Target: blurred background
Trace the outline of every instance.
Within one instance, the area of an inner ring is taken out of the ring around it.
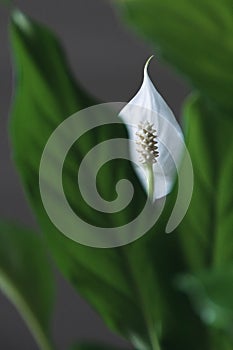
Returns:
[[[129,101],[141,85],[143,65],[148,57],[154,53],[155,57],[150,66],[150,75],[155,85],[172,109],[178,118],[181,113],[181,104],[189,92],[189,88],[185,82],[166,66],[157,59],[155,52],[126,27],[121,22],[112,3],[106,0],[71,0],[67,1],[57,0],[15,0],[16,6],[29,15],[50,27],[59,37],[65,49],[73,71],[82,86],[101,102],[120,101],[124,102]],[[1,199],[0,203],[1,217],[14,220],[33,228],[37,226],[31,211],[28,206],[17,175],[11,160],[7,130],[10,106],[14,84],[7,28],[11,11],[1,4],[0,9],[0,144],[1,173],[0,190]],[[86,339],[91,340],[97,340],[124,347],[129,345],[115,335],[111,334],[101,320],[85,301],[80,298],[56,270],[56,279],[58,288],[53,328],[55,340],[60,350],[66,349],[73,341]],[[6,350],[34,350],[38,349],[32,337],[14,307],[0,293],[0,348]]]

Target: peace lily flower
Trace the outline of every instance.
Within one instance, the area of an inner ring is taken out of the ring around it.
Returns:
[[[152,56],[146,63],[144,69],[144,77],[142,85],[138,92],[126,106],[122,110],[119,115],[123,120],[127,127],[130,140],[134,140],[130,144],[130,153],[136,172],[144,187],[147,191],[152,200],[160,198],[167,195],[171,190],[176,176],[176,168],[179,167],[183,152],[183,142],[180,142],[179,138],[183,139],[183,134],[171,110],[156,89],[148,76],[148,66]]]

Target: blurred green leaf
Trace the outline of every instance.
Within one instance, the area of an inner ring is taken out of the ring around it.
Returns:
[[[3,292],[17,308],[32,332],[41,349],[50,350],[53,348],[50,342],[50,321],[54,295],[53,276],[49,265],[48,258],[44,245],[39,236],[23,228],[10,224],[4,222],[0,222],[0,288]]]
[[[184,250],[187,258],[194,272],[207,267],[212,267],[222,268],[233,262],[233,243],[232,239],[233,217],[232,207],[233,207],[232,183],[233,165],[233,159],[232,155],[233,143],[232,133],[233,127],[233,120],[223,114],[219,115],[218,111],[207,105],[201,98],[193,97],[187,103],[184,110],[184,120],[186,124],[187,133],[187,144],[192,160],[194,171],[194,188],[192,200],[187,213],[179,228],[184,246]]]
[[[210,334],[211,338],[211,349],[216,350],[220,349],[223,350],[231,350],[233,345],[233,269],[233,265],[220,269],[212,269],[201,271],[195,275],[185,275],[180,277],[177,282],[179,288],[189,295],[191,302],[202,320],[211,328]]]
[[[186,275],[180,276],[177,280],[177,287],[189,296],[194,308],[199,316],[207,326],[211,327],[209,332],[210,336],[211,350],[231,350],[233,345],[233,297],[233,265],[220,269],[212,269],[201,271],[195,275]]]
[[[151,41],[155,46],[155,55],[160,54],[167,61],[173,65],[190,80],[193,85],[200,90],[205,97],[212,100],[212,103],[219,105],[224,110],[229,111],[233,111],[233,101],[232,97],[233,83],[233,67],[232,63],[233,55],[233,9],[231,0],[216,1],[208,0],[141,0],[116,0],[116,3],[121,5],[123,15],[126,20],[138,31]]]
[[[96,249],[80,245],[69,239],[59,232],[49,219],[42,204],[39,189],[39,166],[42,153],[49,136],[62,121],[73,113],[94,103],[74,82],[63,53],[55,37],[46,29],[32,21],[18,11],[14,13],[11,25],[11,36],[17,75],[17,87],[12,114],[11,127],[11,136],[13,147],[13,155],[22,178],[30,200],[35,210],[57,262],[65,275],[79,291],[95,308],[102,316],[110,328],[120,333],[135,343],[151,343],[155,334],[156,322],[159,313],[157,300],[158,300],[156,284],[146,252],[139,246],[120,249]],[[67,162],[71,167],[64,174],[64,185],[67,197],[75,210],[80,210],[84,218],[91,222],[98,223],[98,217],[95,213],[91,215],[88,208],[81,201],[80,195],[76,190],[76,165],[87,149],[100,140],[107,136],[111,138],[121,135],[127,137],[125,129],[118,131],[116,127],[109,126],[95,132],[93,137],[84,136],[80,148],[75,146],[70,150]],[[114,189],[119,177],[135,176],[128,164],[119,160],[117,166],[107,166],[103,171],[102,178],[103,192],[108,196],[109,188]],[[142,204],[145,197],[144,191],[138,183],[139,194]],[[103,224],[107,221],[101,216],[100,220]],[[53,180],[51,175],[51,187]]]
[[[185,275],[179,278],[178,282],[179,288],[187,293],[190,297],[196,309],[200,316],[206,324],[222,329],[226,330],[230,333],[232,333],[233,321],[233,265],[230,268],[217,270],[207,270],[199,272],[196,276],[190,275]]]

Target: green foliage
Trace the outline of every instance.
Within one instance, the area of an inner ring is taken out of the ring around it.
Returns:
[[[185,275],[179,278],[178,281],[179,288],[189,294],[194,304],[196,309],[200,316],[206,324],[217,328],[226,330],[231,336],[233,320],[233,300],[232,296],[233,290],[233,268],[231,265],[230,268],[207,270],[199,272],[196,276],[189,275]]]
[[[233,205],[232,186],[233,161],[232,152],[233,147],[232,138],[233,123],[232,119],[233,105],[232,101],[233,79],[232,53],[233,46],[231,38],[233,33],[233,10],[231,2],[227,0],[220,3],[215,1],[159,0],[127,0],[119,2],[125,20],[152,42],[157,51],[166,61],[175,66],[199,91],[200,96],[190,98],[184,107],[183,118],[186,134],[187,144],[193,164],[195,177],[193,197],[187,215],[178,229],[184,252],[190,269],[193,274],[185,279],[186,286],[190,295],[195,308],[198,300],[199,314],[203,314],[207,297],[203,293],[200,280],[201,271],[206,271],[205,275],[208,275],[213,283],[208,284],[212,294],[217,292],[222,300],[226,298],[228,303],[225,307],[225,311],[221,310],[221,322],[229,327],[229,318],[227,314],[231,312],[233,289],[230,274],[226,278],[225,270],[232,266],[233,256],[232,234],[233,220],[232,209]],[[211,344],[211,348],[232,349],[232,338],[221,336],[215,330],[211,336],[214,340]],[[217,280],[222,282],[228,291],[223,288],[217,288]],[[208,324],[211,328],[214,324]]]
[[[232,209],[233,205],[233,198],[231,188],[233,169],[233,159],[232,155],[233,143],[232,135],[233,125],[233,120],[223,113],[219,114],[219,111],[214,109],[211,104],[207,104],[201,97],[192,97],[186,104],[184,110],[184,119],[187,132],[187,145],[193,162],[195,180],[192,200],[187,214],[179,228],[180,237],[192,275],[185,275],[180,281],[180,286],[190,297],[191,302],[203,321],[211,328],[212,349],[231,349],[233,341],[232,336],[232,329],[233,277],[232,273],[233,263],[233,245],[231,240],[233,223]],[[221,332],[214,329],[221,328]]]
[[[147,38],[155,45],[156,53],[159,52],[164,59],[173,65],[190,80],[193,85],[200,90],[202,94],[214,104],[218,104],[223,109],[229,112],[233,110],[232,92],[233,80],[232,52],[233,48],[232,36],[233,34],[233,13],[232,2],[229,0],[218,1],[206,0],[179,0],[175,1],[171,0],[123,0],[115,2],[120,4],[124,17],[133,27]]]
[[[151,233],[130,245],[113,249],[97,249],[80,245],[62,235],[49,220],[41,201],[38,182],[38,172],[41,156],[48,137],[59,124],[74,111],[84,108],[91,102],[90,98],[83,94],[71,78],[61,50],[58,48],[56,40],[53,35],[21,14],[15,13],[11,27],[12,40],[16,62],[18,82],[11,123],[11,137],[13,145],[13,154],[29,198],[40,222],[48,243],[60,268],[68,279],[101,315],[109,327],[131,341],[138,349],[157,348],[156,332],[168,349],[175,341],[179,350],[187,348],[190,339],[197,331],[201,336],[202,345],[197,338],[190,346],[190,350],[196,347],[204,350],[206,335],[200,323],[188,305],[187,300],[179,296],[172,283],[174,274],[185,269],[176,236],[166,236],[164,232],[167,216],[158,223]],[[75,191],[76,185],[76,165],[89,147],[106,137],[111,138],[121,135],[125,136],[125,130],[121,127],[119,131],[110,125],[100,130],[95,130],[95,136],[84,135],[81,145],[74,145],[68,155],[69,172],[64,172],[63,177],[67,196],[74,209],[81,211],[84,218],[91,222],[104,221],[103,217],[92,213],[80,202],[79,193]],[[133,203],[143,204],[145,195],[129,164],[119,160],[117,167],[109,166],[102,171],[100,184],[104,194],[107,194],[121,177],[126,177],[132,182],[137,190]],[[133,207],[129,207],[120,217],[111,216],[111,222],[115,223],[130,218]],[[182,326],[191,323],[193,328]],[[179,324],[176,316],[179,311]],[[186,337],[182,336],[185,327]],[[43,56],[46,49],[47,59]],[[170,205],[166,210],[168,214]]]
[[[233,243],[231,238],[233,225],[233,198],[231,189],[232,185],[233,163],[232,151],[233,147],[233,140],[232,136],[233,122],[228,116],[213,109],[211,105],[207,105],[203,99],[199,98],[192,98],[186,104],[184,111],[185,120],[187,131],[187,144],[192,160],[195,179],[193,197],[187,214],[179,228],[184,246],[186,257],[190,264],[191,269],[195,271],[208,267],[221,268],[233,262]]]
[[[155,326],[159,311],[157,306],[148,312],[157,299],[156,281],[152,274],[150,261],[145,257],[146,253],[140,246],[118,249],[95,249],[79,245],[62,235],[50,221],[42,204],[39,190],[38,179],[40,159],[47,140],[55,128],[67,117],[74,112],[94,103],[73,81],[60,47],[52,34],[47,30],[25,17],[22,13],[16,12],[13,17],[11,28],[11,34],[17,71],[17,90],[12,114],[11,129],[13,148],[13,154],[30,200],[34,208],[58,264],[66,276],[86,299],[95,307],[110,327],[134,342],[151,343],[151,335],[155,334]],[[80,209],[85,218],[93,222],[97,217],[89,212],[78,199],[78,195],[75,191],[76,185],[76,165],[87,148],[91,146],[93,142],[88,135],[83,140],[80,148],[72,148],[67,161],[71,166],[69,172],[64,174],[64,185],[70,185],[66,193],[69,200],[75,209]],[[123,162],[120,167],[109,167],[102,181],[103,185],[115,187],[117,176],[123,176],[125,172],[130,175],[128,165]],[[97,139],[103,139],[103,130],[95,133]],[[113,137],[112,127],[108,127],[104,132]],[[139,193],[143,201],[145,196],[138,183]]]
[[[47,140],[56,127],[73,113],[96,103],[75,82],[69,69],[62,50],[53,34],[18,11],[14,13],[11,25],[11,34],[17,77],[17,86],[11,120],[11,136],[14,158],[26,190],[56,261],[66,277],[100,314],[110,328],[128,339],[139,349],[159,349],[158,337],[163,350],[230,350],[233,345],[229,330],[232,325],[232,268],[233,246],[231,238],[233,223],[232,207],[233,201],[231,187],[233,168],[232,120],[233,102],[231,95],[233,86],[232,58],[233,10],[231,2],[173,0],[123,0],[122,7],[126,19],[150,40],[160,52],[162,57],[184,74],[199,91],[199,96],[190,98],[184,110],[184,121],[188,148],[193,162],[195,179],[193,197],[187,214],[175,235],[164,235],[164,228],[172,206],[174,193],[169,197],[164,215],[152,230],[144,237],[130,245],[113,249],[97,249],[80,245],[62,235],[50,221],[41,202],[38,173],[41,156]],[[140,210],[145,200],[145,194],[130,165],[121,159],[115,165],[107,164],[101,171],[97,184],[102,195],[109,200],[114,199],[115,193],[112,189],[120,178],[128,178],[137,190],[131,205],[117,215],[106,215],[93,211],[84,203],[76,186],[77,166],[87,151],[100,141],[117,137],[127,137],[125,128],[108,125],[85,135],[71,149],[65,163],[63,178],[67,197],[74,211],[79,211],[84,219],[93,224],[104,223],[108,227],[123,223],[137,214],[133,206],[136,201]],[[193,308],[191,308],[188,298],[176,287],[174,281],[178,275],[183,275],[179,284],[189,297]],[[215,314],[215,322],[207,322],[211,317]],[[94,348],[85,344],[84,348],[88,350]]]
[[[232,335],[233,317],[233,266],[230,265],[223,268],[203,270],[193,275],[183,275],[177,279],[177,284],[179,288],[189,295],[190,298],[196,311],[205,324],[210,327],[211,345],[211,349],[231,350],[233,339]]]
[[[50,321],[54,295],[53,277],[44,245],[41,239],[36,234],[18,226],[0,221],[0,289],[11,301],[17,308],[31,330],[41,349],[48,350],[52,349],[49,338],[50,336]]]

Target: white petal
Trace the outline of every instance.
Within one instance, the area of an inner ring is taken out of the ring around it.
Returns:
[[[159,156],[156,163],[153,166],[155,181],[155,186],[154,199],[160,198],[166,195],[170,192],[174,182],[176,171],[176,166],[178,167],[182,158],[183,148],[183,134],[171,110],[156,89],[150,79],[148,73],[148,65],[151,58],[146,63],[144,70],[144,78],[141,88],[128,104],[123,108],[119,115],[127,126],[130,139],[137,141],[136,140],[136,133],[139,123],[147,121],[154,124],[154,126],[157,131]],[[136,142],[135,147],[131,146],[130,148],[130,152],[132,159],[138,166],[135,165],[135,169],[144,187],[147,189],[146,171],[142,164],[139,161],[139,155],[136,149]]]

